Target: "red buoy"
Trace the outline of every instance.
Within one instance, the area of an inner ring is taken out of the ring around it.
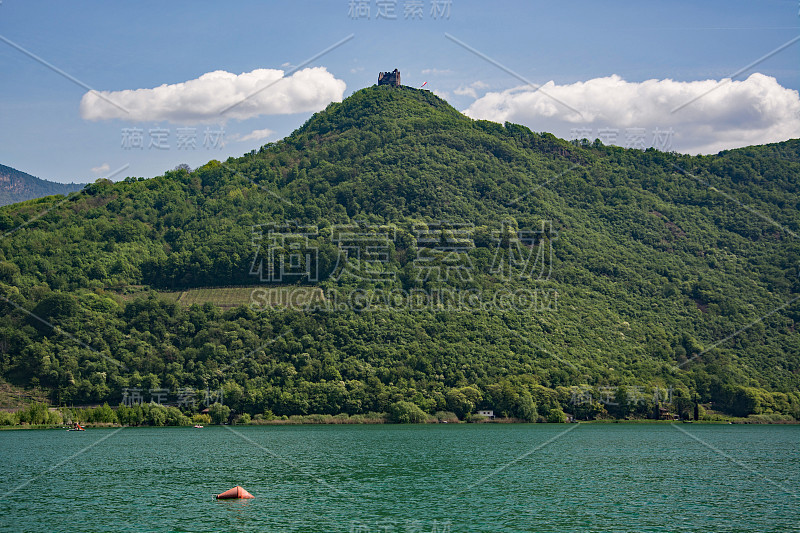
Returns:
[[[239,485],[216,496],[217,499],[250,499],[255,497]]]

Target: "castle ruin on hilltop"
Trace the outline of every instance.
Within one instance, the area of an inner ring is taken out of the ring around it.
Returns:
[[[395,87],[399,87],[401,84],[401,79],[400,72],[397,68],[392,72],[380,72],[378,78],[378,85],[387,85]]]

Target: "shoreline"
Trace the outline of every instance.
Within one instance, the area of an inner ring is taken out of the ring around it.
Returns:
[[[310,420],[290,420],[257,421],[245,424],[207,424],[203,428],[221,427],[225,426],[236,427],[261,426],[311,426],[315,425],[340,426],[381,425],[404,426],[415,425],[420,426],[447,425],[495,425],[499,424],[514,425],[564,425],[575,424],[606,425],[610,424],[637,425],[649,424],[654,425],[682,424],[686,423],[702,425],[800,425],[800,421],[796,420],[765,421],[729,420],[702,420],[689,422],[670,420],[652,420],[648,419],[634,420],[618,420],[614,419],[602,420],[577,421],[570,423],[527,422],[510,419],[471,422],[463,421],[456,422],[452,421],[444,422],[433,421],[411,424],[377,420],[350,422],[338,420],[332,421]],[[190,425],[181,426],[123,425],[116,423],[87,423],[82,425],[87,429],[147,428],[153,429],[168,428],[178,428],[197,429]],[[25,430],[68,430],[69,426],[59,425],[27,425],[0,426],[0,431]]]

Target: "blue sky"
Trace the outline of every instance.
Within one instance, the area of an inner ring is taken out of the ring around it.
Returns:
[[[237,156],[290,133],[326,103],[375,83],[378,71],[400,68],[404,84],[432,90],[472,117],[523,123],[536,131],[550,131],[562,137],[585,135],[636,147],[652,146],[691,153],[712,153],[720,149],[800,137],[800,42],[790,42],[800,34],[798,1],[614,2],[573,2],[437,0],[444,13],[432,14],[433,0],[421,0],[422,16],[404,18],[414,0],[369,0],[369,18],[351,11],[351,0],[220,2],[142,2],[130,3],[3,0],[0,4],[0,121],[0,163],[52,181],[93,181],[124,167],[112,180],[130,175],[151,177],[184,162],[195,168],[209,160]],[[215,103],[224,83],[247,83],[236,76],[261,69],[289,70],[352,34],[352,38],[299,70],[315,80],[315,94],[303,94],[304,82],[280,81],[280,94],[265,89],[238,118],[210,113],[198,120],[195,115]],[[119,117],[102,101],[87,101],[85,85],[102,92],[107,99],[137,107]],[[230,81],[198,82],[191,98],[178,85],[215,71],[231,72]],[[173,96],[162,101],[157,93],[144,91],[126,95],[119,92],[166,86]],[[122,146],[136,128],[143,131],[143,148]],[[73,81],[30,57],[31,53],[77,80]],[[184,146],[178,149],[178,128],[183,128]],[[673,113],[676,106],[694,98],[698,100]],[[184,139],[194,129],[195,147]],[[185,112],[196,118],[173,119]],[[152,129],[158,142],[149,147]]]

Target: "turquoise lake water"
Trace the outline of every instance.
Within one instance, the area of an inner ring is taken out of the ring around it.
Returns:
[[[800,426],[574,424],[570,425],[480,425],[368,426],[293,426],[97,429],[80,432],[41,430],[0,432],[0,457],[5,472],[0,487],[0,531],[60,532],[73,531],[242,531],[399,532],[619,532],[711,532],[800,531]],[[254,500],[216,501],[212,496],[239,484],[255,496]]]

